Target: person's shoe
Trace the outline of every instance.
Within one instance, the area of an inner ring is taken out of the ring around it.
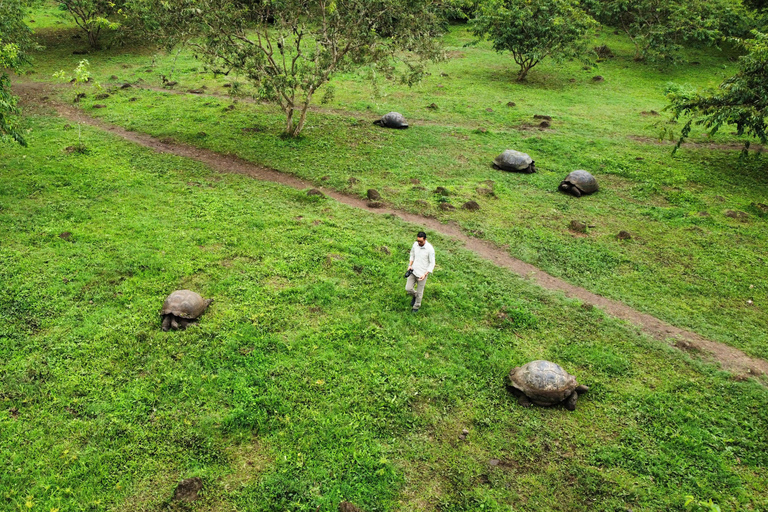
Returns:
[[[415,308],[413,308],[411,312],[414,313],[418,313],[419,309]]]
[[[414,297],[416,296],[412,297],[411,303],[411,307],[413,307],[416,301],[416,297]]]

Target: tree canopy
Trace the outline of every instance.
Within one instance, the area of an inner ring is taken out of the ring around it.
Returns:
[[[675,120],[681,116],[690,117],[683,128],[677,148],[690,133],[693,124],[704,126],[709,129],[710,134],[715,134],[722,125],[735,125],[738,135],[746,135],[757,138],[763,143],[768,142],[767,119],[768,113],[768,35],[753,30],[753,39],[744,40],[739,43],[749,52],[739,59],[739,71],[720,85],[719,90],[710,94],[690,94],[679,92],[670,94],[670,105],[667,107],[673,111]]]
[[[93,48],[99,48],[101,35],[104,29],[113,30],[117,29],[121,25],[114,18],[123,14],[123,10],[125,6],[125,0],[61,0],[59,3],[60,8],[68,12],[76,24],[86,35],[89,45]]]
[[[276,102],[286,114],[285,134],[298,136],[304,127],[307,110],[315,94],[337,73],[370,65],[385,69],[391,75],[395,56],[406,60],[404,80],[411,81],[418,79],[424,59],[437,58],[439,48],[434,38],[441,30],[444,11],[440,2],[433,0],[267,0],[260,2],[233,2],[229,0],[169,0],[156,6],[148,0],[144,5],[151,14],[145,18],[156,25],[173,44],[185,40],[208,62],[225,71],[237,70],[256,85],[262,98]]]
[[[580,8],[577,2],[570,0],[542,0],[535,2],[527,0],[489,0],[480,4],[472,24],[473,33],[479,37],[487,37],[492,43],[495,50],[499,52],[509,51],[520,68],[517,80],[523,81],[531,69],[544,59],[548,57],[560,59],[582,55],[586,45],[585,37],[590,29],[596,25],[593,19]]]
[[[681,50],[685,44],[715,45],[727,36],[741,37],[749,34],[753,21],[751,16],[739,0],[586,0],[585,5],[590,13],[600,22],[617,28],[625,32],[635,46],[635,60],[676,62],[681,59]]]

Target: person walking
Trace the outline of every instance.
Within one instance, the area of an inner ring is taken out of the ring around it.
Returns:
[[[427,236],[425,232],[420,230],[410,252],[410,260],[407,274],[406,293],[412,296],[411,306],[413,314],[417,312],[421,306],[424,291],[428,276],[433,272],[435,265],[435,252],[433,247],[430,243],[426,241]]]

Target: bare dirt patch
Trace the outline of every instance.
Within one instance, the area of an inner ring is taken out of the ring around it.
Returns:
[[[568,297],[592,304],[614,317],[631,322],[655,338],[665,340],[674,345],[680,340],[684,340],[692,347],[700,351],[705,359],[719,363],[726,369],[738,374],[768,378],[768,361],[751,357],[736,348],[707,339],[696,333],[678,328],[653,316],[638,311],[620,302],[603,297],[548,274],[534,266],[512,257],[503,249],[489,242],[472,237],[454,223],[446,224],[436,219],[383,206],[375,209],[368,208],[368,201],[330,189],[321,189],[326,196],[339,202],[358,209],[379,214],[391,215],[462,242],[467,249],[498,266],[503,267],[549,290],[560,291]],[[241,174],[265,181],[274,182],[300,190],[312,189],[316,184],[230,155],[224,155],[180,143],[163,142],[149,135],[130,131],[89,116],[75,106],[49,101],[62,117],[108,131],[124,139],[147,147],[159,152],[195,159],[220,172]],[[15,82],[14,89],[28,104],[39,105],[41,97],[50,95],[52,88],[47,84],[28,82]],[[653,142],[653,139],[635,138],[643,142]]]

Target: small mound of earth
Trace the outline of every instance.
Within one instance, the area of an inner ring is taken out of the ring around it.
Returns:
[[[94,104],[92,108],[95,109],[107,108],[106,107],[106,105],[102,104]]]
[[[427,201],[421,200],[417,200],[416,199],[415,204],[421,207],[429,207],[429,203]]]
[[[450,211],[455,210],[455,207],[449,203],[440,203],[438,207],[439,207],[439,209],[446,211]]]
[[[390,249],[386,246],[383,246],[379,248],[379,252],[380,251],[386,255],[391,255],[391,253]]]
[[[548,121],[552,121],[552,117],[548,115],[541,115],[537,114],[532,117],[535,119],[539,119]]]
[[[515,107],[516,105],[516,103],[511,101],[506,104],[507,107]]]
[[[411,178],[410,181],[411,184],[415,185],[419,185],[421,183],[419,179],[413,178]]]
[[[338,512],[362,512],[362,510],[355,505],[349,502],[345,501],[341,502],[340,501],[338,508]]]
[[[642,110],[641,115],[646,116],[658,116],[660,115],[659,112],[658,112],[654,110],[649,110],[651,111],[643,111]]]
[[[445,187],[439,186],[433,191],[434,194],[438,194],[443,196],[447,196],[450,194],[448,190]]]
[[[725,213],[726,218],[727,217],[732,218],[740,220],[744,220],[748,219],[748,214],[742,211],[727,210]]]
[[[72,235],[72,233],[68,232],[62,232],[58,237],[64,240],[68,240]]]
[[[438,107],[435,103],[431,103],[427,108],[433,110],[437,110],[438,108]]]
[[[463,204],[461,208],[472,211],[476,211],[480,210],[480,205],[475,201],[471,200]]]
[[[709,212],[705,211],[701,211],[697,213],[701,217],[708,217],[710,216]]]
[[[204,89],[200,88],[196,89],[190,89],[186,92],[193,94],[204,94]]]
[[[138,100],[138,98],[137,97],[133,97],[129,99],[129,102],[134,102]]]
[[[424,191],[428,190],[424,187],[422,186],[415,186],[411,188],[411,190],[416,191]]]
[[[621,240],[625,240],[632,239],[632,235],[628,232],[623,230],[617,234],[617,239]]]
[[[175,501],[192,502],[198,498],[198,492],[202,489],[203,485],[202,479],[199,477],[195,477],[183,480],[177,485],[172,499]]]
[[[594,52],[596,53],[599,58],[613,58],[614,54],[607,45],[603,44],[604,45],[597,46],[593,48]]]
[[[376,201],[370,201],[366,204],[370,208],[380,208],[384,207],[384,204],[382,202]]]
[[[350,177],[348,180],[348,184],[351,186],[356,184],[360,182],[359,181],[358,179],[354,177]]]
[[[325,197],[323,193],[317,189],[314,188],[309,190],[308,189],[307,194],[308,196],[312,196]]]
[[[548,128],[551,126],[550,122],[546,121],[542,121],[539,125],[539,128],[544,129]]]
[[[572,220],[569,225],[569,229],[572,231],[582,233],[586,233],[587,231],[587,225],[584,223],[576,220]]]
[[[483,186],[476,188],[477,193],[481,195],[484,195],[491,196],[495,195],[494,191],[490,188]]]
[[[602,82],[605,80],[603,76],[599,75],[595,76],[592,79],[593,82]]]
[[[375,189],[368,189],[367,192],[367,198],[372,201],[377,201],[381,199],[381,196],[379,192]]]
[[[761,203],[756,203],[754,202],[749,205],[765,214],[768,214],[768,205]]]
[[[106,93],[101,93],[103,94],[99,94],[94,97],[97,100],[101,100],[106,99],[110,97],[110,94]]]
[[[132,85],[128,83],[125,83],[120,86],[120,89],[128,89],[132,88]]]

